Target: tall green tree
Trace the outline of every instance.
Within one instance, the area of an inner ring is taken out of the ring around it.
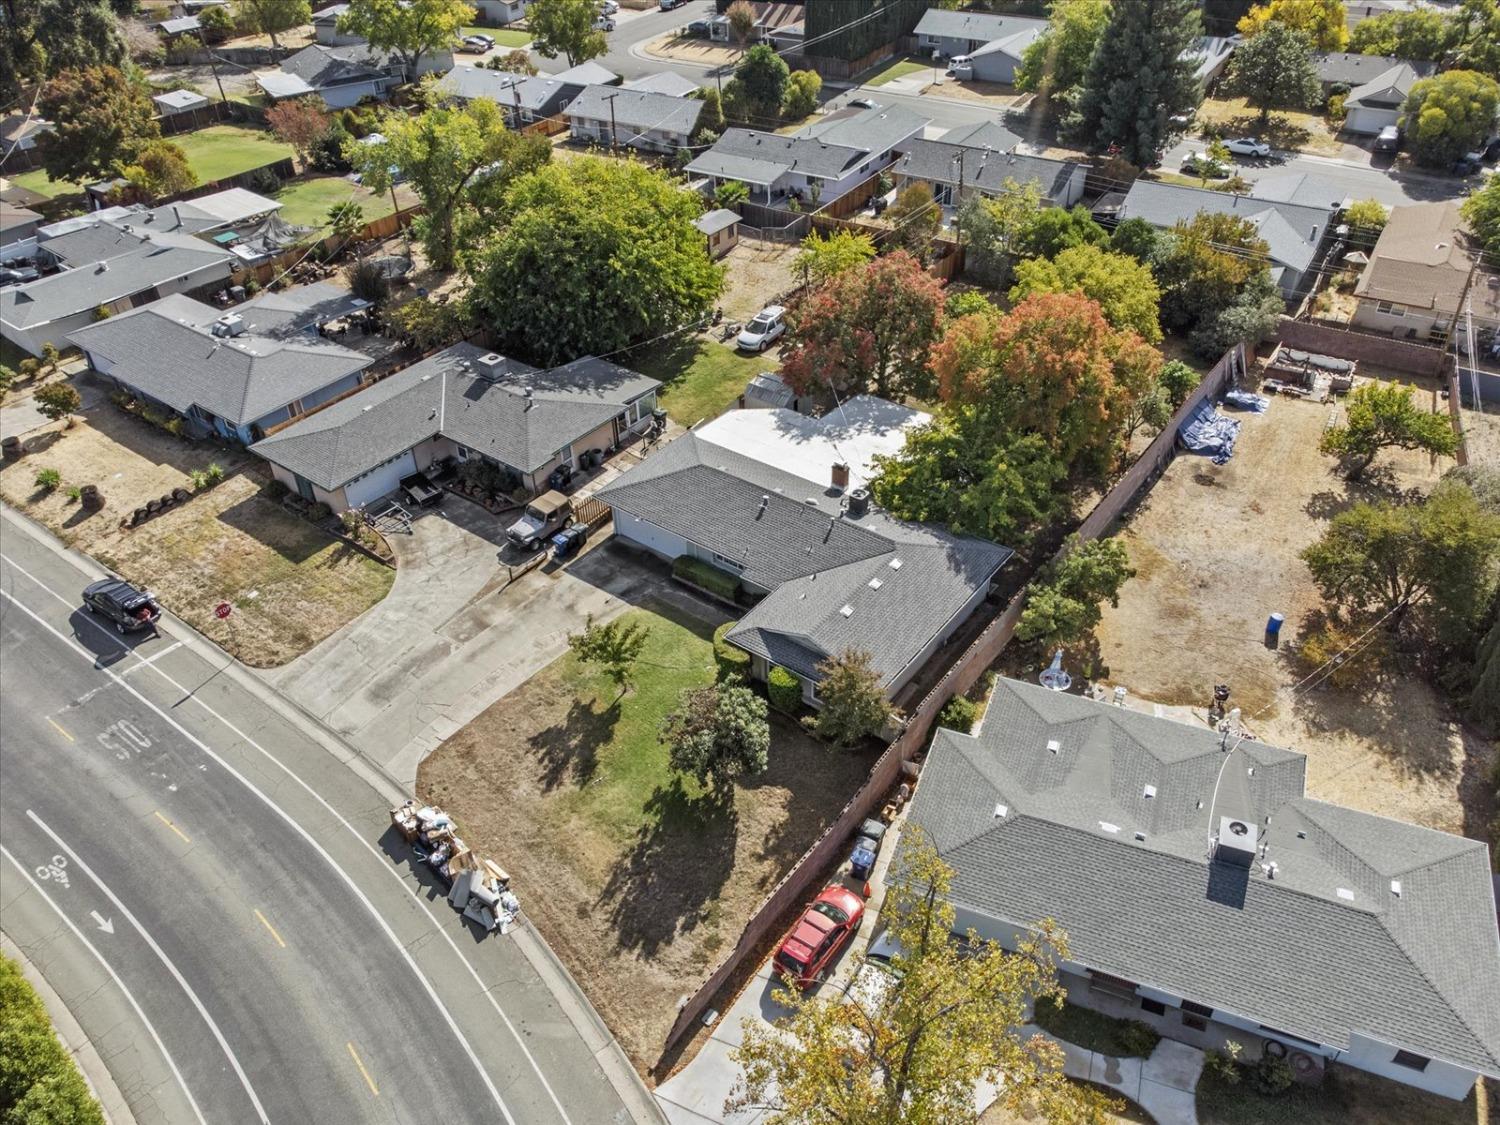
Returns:
[[[702,318],[723,288],[723,269],[709,259],[704,239],[694,226],[702,204],[670,177],[636,162],[584,157],[541,167],[508,185],[496,216],[501,225],[494,235],[465,259],[473,281],[475,303],[505,345],[532,362],[548,366],[589,354],[604,355]]]
[[[1082,82],[1095,49],[1110,19],[1109,0],[1055,0],[1049,11],[1047,29],[1025,49],[1015,81],[1018,90],[1034,94],[1049,104]]]
[[[1442,58],[1455,39],[1458,29],[1447,13],[1433,9],[1421,8],[1410,10],[1387,12],[1361,20],[1351,32],[1348,48],[1352,53],[1388,56],[1413,60],[1436,61]]]
[[[450,49],[457,40],[461,28],[474,22],[476,10],[462,0],[350,0],[349,8],[338,20],[338,29],[363,37],[375,48],[394,52],[401,61],[409,81],[416,79],[422,55]]]
[[[886,213],[886,217],[893,227],[886,244],[888,248],[893,247],[904,249],[920,262],[928,259],[932,242],[942,228],[943,209],[934,199],[931,187],[924,182],[914,181],[902,190]]]
[[[843,271],[799,302],[790,315],[790,346],[783,352],[782,375],[799,394],[813,393],[830,384],[840,393],[863,393],[873,388],[880,397],[926,397],[931,389],[927,350],[937,338],[942,318],[941,284],[907,253],[899,250],[858,268]]]
[[[639,621],[627,621],[617,620],[602,624],[595,622],[590,614],[582,631],[568,635],[568,644],[575,657],[582,663],[596,666],[618,686],[622,696],[630,687],[632,670],[649,638],[650,628]]]
[[[1091,216],[1087,208],[1076,204],[1073,208],[1051,207],[1041,208],[1024,220],[1011,242],[1012,251],[1021,258],[1052,258],[1067,249],[1086,245],[1103,246],[1108,243],[1109,235]]]
[[[1486,257],[1485,264],[1492,268],[1500,267],[1500,177],[1491,177],[1487,179],[1482,188],[1472,193],[1462,204],[1462,213],[1470,231],[1479,243]]]
[[[1226,92],[1246,98],[1249,105],[1259,108],[1259,123],[1264,127],[1273,108],[1309,110],[1322,100],[1322,88],[1311,58],[1312,44],[1307,34],[1287,24],[1274,21],[1263,26],[1256,35],[1237,49],[1231,59],[1225,87]]]
[[[1345,422],[1324,430],[1320,442],[1321,451],[1343,459],[1348,479],[1359,480],[1382,450],[1392,448],[1424,451],[1436,456],[1452,456],[1457,448],[1457,438],[1446,411],[1434,412],[1422,409],[1414,400],[1414,388],[1400,384],[1372,382],[1355,388],[1345,401]]]
[[[114,67],[102,66],[62,72],[43,86],[38,104],[38,113],[53,123],[55,129],[40,134],[37,143],[46,172],[52,179],[82,182],[116,175],[160,135],[151,100],[143,89]]]
[[[1301,553],[1322,595],[1339,613],[1369,617],[1390,615],[1386,625],[1394,631],[1413,618],[1441,644],[1471,644],[1483,626],[1494,596],[1500,559],[1500,517],[1484,509],[1467,486],[1457,480],[1444,480],[1425,500],[1415,503],[1361,503],[1335,516],[1320,539]]]
[[[817,692],[822,708],[806,722],[834,748],[847,748],[879,734],[896,712],[885,692],[880,675],[874,668],[872,655],[864,650],[846,649],[821,661],[816,668],[819,677]]]
[[[1471,70],[1451,70],[1414,83],[1403,106],[1404,124],[1409,147],[1417,162],[1430,167],[1445,168],[1488,137],[1494,128],[1497,109],[1500,105],[1500,86],[1493,77]]]
[[[527,12],[527,22],[532,38],[532,48],[546,58],[564,57],[570,68],[608,52],[608,42],[604,32],[593,27],[599,8],[597,0],[534,0]]]
[[[779,987],[773,996],[790,1013],[770,1025],[747,1018],[740,1046],[731,1054],[742,1074],[724,1108],[767,1112],[766,1125],[873,1123],[917,1125],[978,1125],[973,1089],[982,1082],[996,1087],[1005,1108],[1052,1122],[1088,1125],[1103,1121],[1112,1103],[1095,1089],[1072,1083],[1063,1074],[1061,1048],[1033,1037],[1025,1027],[1031,1005],[1061,997],[1054,964],[1068,955],[1065,936],[1045,922],[1012,953],[971,933],[962,947],[950,937],[957,917],[948,899],[954,874],[917,827],[904,829],[895,878],[887,891],[883,916],[899,951],[887,967],[877,967],[860,952],[852,954],[854,974],[880,973],[883,986],[809,992]]]
[[[774,121],[779,119],[790,75],[789,67],[770,45],[762,43],[749,48],[735,70],[735,77],[750,113],[763,121]]]
[[[66,71],[102,66],[124,67],[128,51],[117,19],[106,0],[0,0],[0,99],[8,102],[21,96],[23,86],[37,83]]]
[[[1042,209],[1039,186],[1033,180],[1019,186],[1013,179],[1007,179],[996,196],[970,195],[961,202],[958,215],[962,239],[966,247],[965,272],[976,281],[992,288],[1002,289],[1010,286],[1014,262],[1019,255],[1018,243]]]
[[[261,33],[269,36],[273,46],[279,47],[279,34],[310,22],[312,14],[310,0],[240,0],[240,10],[249,25]]]
[[[816,230],[810,232],[801,243],[801,249],[793,261],[794,274],[801,277],[805,284],[819,286],[847,270],[863,266],[875,258],[876,249],[869,235],[851,230],[840,229],[823,238]]]
[[[1343,0],[1266,0],[1251,9],[1239,23],[1238,30],[1249,40],[1259,37],[1272,25],[1278,23],[1302,32],[1306,35],[1312,47],[1322,52],[1342,52],[1348,41],[1347,17]]]
[[[675,711],[665,718],[659,740],[669,748],[669,765],[674,771],[694,775],[699,784],[710,788],[723,800],[732,795],[734,781],[738,776],[760,774],[768,768],[770,737],[767,701],[738,680],[685,690]]]
[[[1203,32],[1197,0],[1133,0],[1129,3],[1112,5],[1109,25],[1104,30],[1085,74],[1079,108],[1079,134],[1100,150],[1112,145],[1131,163],[1143,167],[1157,163],[1171,130],[1171,117],[1195,112],[1202,98],[1202,87],[1195,75],[1195,62],[1187,52]]]
[[[1123,543],[1115,538],[1080,543],[1075,541],[1061,559],[1048,564],[1028,589],[1026,604],[1017,626],[1016,637],[1044,649],[1076,643],[1087,637],[1102,620],[1102,603],[1106,601],[1117,607],[1119,591],[1125,582],[1135,574]]]
[[[1169,330],[1186,331],[1198,327],[1235,303],[1258,276],[1267,273],[1270,250],[1252,223],[1238,216],[1203,211],[1188,222],[1180,222],[1163,237],[1154,268],[1163,293],[1162,322]]]
[[[438,269],[450,269],[456,258],[455,227],[478,177],[507,155],[521,138],[506,130],[500,109],[489,99],[476,99],[461,106],[437,105],[413,116],[395,110],[382,115],[379,131],[386,139],[380,144],[351,146],[349,154],[370,190],[382,193],[391,187],[392,169],[398,169],[426,207],[416,226],[431,264]]]
[[[183,193],[196,186],[199,181],[182,148],[168,139],[161,139],[147,143],[137,154],[135,159],[123,169],[123,177],[147,200],[154,200]]]
[[[1112,252],[1093,245],[1083,245],[1064,250],[1051,260],[1039,258],[1021,262],[1016,267],[1016,283],[1009,295],[1013,304],[1037,293],[1078,293],[1096,302],[1110,325],[1115,328],[1133,331],[1152,344],[1163,339],[1159,321],[1160,291],[1151,270],[1128,255]]]
[[[1500,0],[1463,0],[1455,17],[1456,32],[1454,39],[1456,47],[1453,60],[1455,66],[1494,76],[1500,75]]]

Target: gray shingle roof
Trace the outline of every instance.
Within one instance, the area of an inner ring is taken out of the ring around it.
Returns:
[[[558,449],[608,422],[633,400],[657,388],[659,382],[600,359],[586,358],[544,372],[505,358],[493,370],[482,374],[478,358],[489,353],[473,344],[461,343],[430,357],[273,435],[254,446],[254,451],[325,488],[334,489],[428,437],[440,434],[521,471],[531,471],[547,463]]]
[[[971,124],[956,126],[943,133],[939,139],[946,143],[982,149],[987,148],[1008,152],[1013,151],[1017,145],[1024,143],[1023,138],[1007,129],[996,121],[983,121]]]
[[[691,96],[700,89],[700,85],[684,75],[669,70],[645,76],[623,83],[623,88],[651,92],[679,97]]]
[[[610,71],[596,61],[591,60],[551,76],[554,80],[581,88],[588,85],[612,85],[620,82],[620,76]]]
[[[565,116],[613,123],[620,133],[630,130],[643,134],[655,131],[663,131],[687,135],[693,132],[705,106],[701,100],[641,90],[591,84],[583,88],[564,110]]]
[[[241,316],[251,335],[286,338],[306,333],[315,326],[368,307],[370,303],[357,297],[349,290],[329,282],[318,282],[310,285],[294,286],[283,291],[265,290],[229,311]]]
[[[23,329],[48,323],[142,292],[160,284],[204,271],[218,277],[228,277],[234,254],[191,238],[169,244],[145,243],[108,259],[107,268],[86,264],[0,291],[0,321]],[[211,278],[205,275],[199,283],[205,283]]]
[[[549,115],[555,114],[578,87],[553,78],[524,76],[467,65],[458,65],[439,80],[439,88],[452,96],[463,99],[488,98],[503,108],[512,108],[518,104],[524,109]]]
[[[1491,1075],[1500,1074],[1500,954],[1484,844],[1303,797],[1306,759],[1297,754],[1246,740],[1226,760],[1220,735],[1206,729],[1002,679],[997,684],[978,737],[938,732],[910,812],[956,871],[951,897],[958,904],[1024,928],[1050,916],[1068,936],[1073,961],[1321,1043],[1348,1048],[1352,1035],[1365,1035]],[[1210,804],[1214,820],[1227,815],[1256,824],[1265,849],[1248,872],[1208,859]]]
[[[367,367],[372,360],[362,354],[309,336],[281,339],[248,333],[230,338],[214,337],[208,329],[222,314],[208,306],[177,294],[72,332],[68,339],[90,353],[112,361],[110,375],[183,413],[195,405],[238,425],[248,424]]]
[[[962,174],[964,186],[992,193],[1004,190],[1008,180],[1022,186],[1035,183],[1044,198],[1055,200],[1064,198],[1069,184],[1080,166],[1071,162],[1017,154],[1009,155],[969,146],[917,139],[906,143],[902,156],[892,168],[895,173],[934,183],[958,184],[960,169],[958,157],[963,156]]]
[[[1349,194],[1346,188],[1318,175],[1307,173],[1287,173],[1260,178],[1251,187],[1250,194],[1253,198],[1318,207],[1342,206]]]
[[[1318,207],[1243,196],[1192,187],[1137,180],[1126,195],[1119,214],[1119,219],[1140,218],[1158,227],[1170,228],[1180,221],[1189,221],[1200,212],[1223,213],[1245,218],[1255,225],[1259,234],[1268,244],[1272,261],[1304,272],[1311,263],[1333,214],[1331,207]]]
[[[1398,62],[1351,90],[1345,101],[1345,107],[1371,107],[1382,108],[1399,107],[1420,77],[1412,65],[1404,62]]]
[[[1436,64],[1432,62],[1402,59],[1392,56],[1368,55],[1343,52],[1333,52],[1325,54],[1314,54],[1312,61],[1320,81],[1329,84],[1345,83],[1352,88],[1363,84],[1392,68],[1404,64],[1409,65],[1418,77],[1426,77],[1436,72]]]
[[[914,28],[914,34],[948,38],[994,41],[1030,28],[1040,31],[1047,29],[1047,21],[1042,19],[940,9],[933,8],[924,13]]]
[[[769,184],[790,170],[821,179],[838,180],[874,155],[883,153],[921,131],[927,119],[900,107],[878,107],[847,116],[838,115],[788,135],[738,128],[728,128],[711,149],[703,153],[687,166],[688,173],[738,179],[758,184]]]
[[[597,492],[613,506],[740,564],[745,580],[772,592],[743,617],[729,637],[740,646],[812,678],[819,659],[852,646],[871,651],[876,668],[889,683],[991,578],[1012,553],[1005,547],[895,520],[875,509],[855,520],[843,511],[843,494],[716,445],[690,431]]]
[[[333,47],[314,43],[281,61],[281,71],[298,79],[314,89],[386,76],[386,68],[390,65],[391,55],[364,43]]]
[[[737,212],[723,208],[719,208],[708,211],[694,222],[695,227],[706,236],[710,236],[738,224],[742,219]]]
[[[853,112],[847,110],[832,114],[799,130],[794,136],[815,139],[825,144],[844,146],[870,154],[885,152],[911,137],[919,135],[930,119],[903,107],[894,105],[873,107]]]

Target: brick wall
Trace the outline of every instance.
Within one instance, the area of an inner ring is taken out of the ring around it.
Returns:
[[[1302,350],[1322,353],[1373,364],[1389,369],[1412,374],[1435,376],[1443,374],[1447,369],[1448,357],[1442,348],[1393,338],[1389,336],[1356,331],[1284,317],[1277,332],[1277,340],[1286,346]]]

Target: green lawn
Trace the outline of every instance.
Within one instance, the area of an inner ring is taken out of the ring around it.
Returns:
[[[761,372],[777,369],[776,361],[764,355],[746,355],[708,335],[690,335],[635,358],[635,369],[662,381],[661,405],[675,421],[685,426],[713,418],[736,404],[749,379]]]
[[[1426,1125],[1477,1125],[1476,1094],[1472,1092],[1460,1103],[1355,1069],[1334,1064],[1319,1087],[1295,1085],[1278,1095],[1264,1095],[1255,1090],[1246,1076],[1238,1084],[1228,1084],[1206,1068],[1197,1089],[1197,1110],[1201,1125],[1385,1125],[1398,1122]],[[1497,1085],[1490,1083],[1490,1103],[1495,1102]]]
[[[524,46],[532,41],[532,36],[529,32],[507,28],[490,27],[474,25],[462,27],[459,32],[461,36],[480,34],[486,35],[495,40],[496,46],[513,48]]]
[[[302,179],[287,184],[275,197],[282,205],[280,216],[288,223],[316,228],[326,224],[329,209],[332,205],[352,199],[362,206],[365,219],[371,221],[392,213],[394,209],[389,191],[378,194],[340,177],[328,175]],[[416,196],[405,186],[397,189],[397,197],[403,209],[416,204]]]
[[[862,85],[879,86],[894,80],[922,71],[929,71],[933,69],[930,61],[911,57],[890,61],[858,80]]]
[[[1122,1020],[1069,1003],[1058,1006],[1044,999],[1036,1002],[1033,1019],[1036,1024],[1057,1037],[1089,1050],[1120,1057],[1149,1057],[1150,1051],[1143,1054],[1139,1048],[1142,1044],[1132,1043],[1124,1032],[1134,1021]]]

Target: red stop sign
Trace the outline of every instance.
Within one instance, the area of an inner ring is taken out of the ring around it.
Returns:
[[[216,606],[214,612],[217,619],[226,619],[230,617],[232,610],[231,604],[226,602],[221,602]]]

